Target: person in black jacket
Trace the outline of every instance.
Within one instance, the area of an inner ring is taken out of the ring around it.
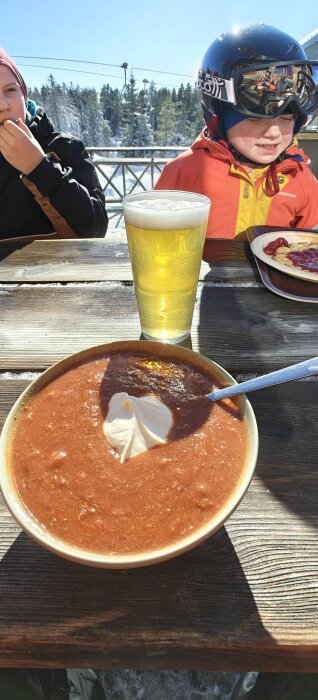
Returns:
[[[27,98],[27,88],[22,76],[13,60],[0,48],[0,239],[39,235],[50,235],[54,237],[71,238],[103,237],[106,232],[108,219],[105,207],[105,201],[95,169],[82,142],[68,134],[63,134],[56,132],[48,116],[31,101]]]

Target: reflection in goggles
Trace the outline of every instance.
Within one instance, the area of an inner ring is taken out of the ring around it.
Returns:
[[[254,115],[268,115],[282,112],[290,105],[296,112],[310,114],[317,107],[318,95],[317,87],[318,83],[318,66],[305,64],[301,65],[284,64],[278,64],[270,66],[262,67],[256,66],[248,71],[240,71],[236,78],[236,90],[237,106]]]

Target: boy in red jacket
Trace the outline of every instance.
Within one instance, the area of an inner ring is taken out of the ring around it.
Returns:
[[[238,32],[223,34],[214,41],[205,54],[199,74],[199,90],[206,126],[190,149],[166,165],[154,189],[174,189],[197,192],[209,196],[212,203],[206,237],[233,238],[244,233],[249,226],[258,225],[283,226],[297,228],[315,228],[318,224],[318,182],[307,166],[308,160],[302,150],[297,147],[294,137],[311,113],[317,108],[318,62],[309,61],[299,43],[288,35],[273,27],[257,24],[242,29]],[[269,73],[278,79],[284,75],[288,77],[286,90],[277,92],[265,84]],[[264,90],[259,90],[260,81]]]

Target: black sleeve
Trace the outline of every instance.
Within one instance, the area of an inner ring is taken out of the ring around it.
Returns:
[[[34,170],[26,176],[22,176],[22,181],[34,195],[36,200],[46,215],[52,222],[57,233],[64,237],[79,237],[83,238],[96,237],[102,237],[106,234],[108,219],[105,207],[105,199],[95,169],[83,144],[78,140],[60,135],[52,144],[54,151],[48,154]]]

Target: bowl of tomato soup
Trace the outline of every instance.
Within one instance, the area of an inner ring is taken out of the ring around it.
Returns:
[[[189,550],[216,532],[235,510],[249,486],[256,465],[258,446],[258,430],[252,407],[245,396],[212,403],[205,395],[213,390],[236,382],[220,365],[184,347],[145,341],[121,341],[90,348],[66,358],[49,368],[24,391],[8,415],[0,439],[0,480],[3,497],[10,511],[23,530],[39,543],[60,556],[87,565],[109,568],[124,568],[144,566],[169,559]],[[115,403],[120,398],[120,419]]]

